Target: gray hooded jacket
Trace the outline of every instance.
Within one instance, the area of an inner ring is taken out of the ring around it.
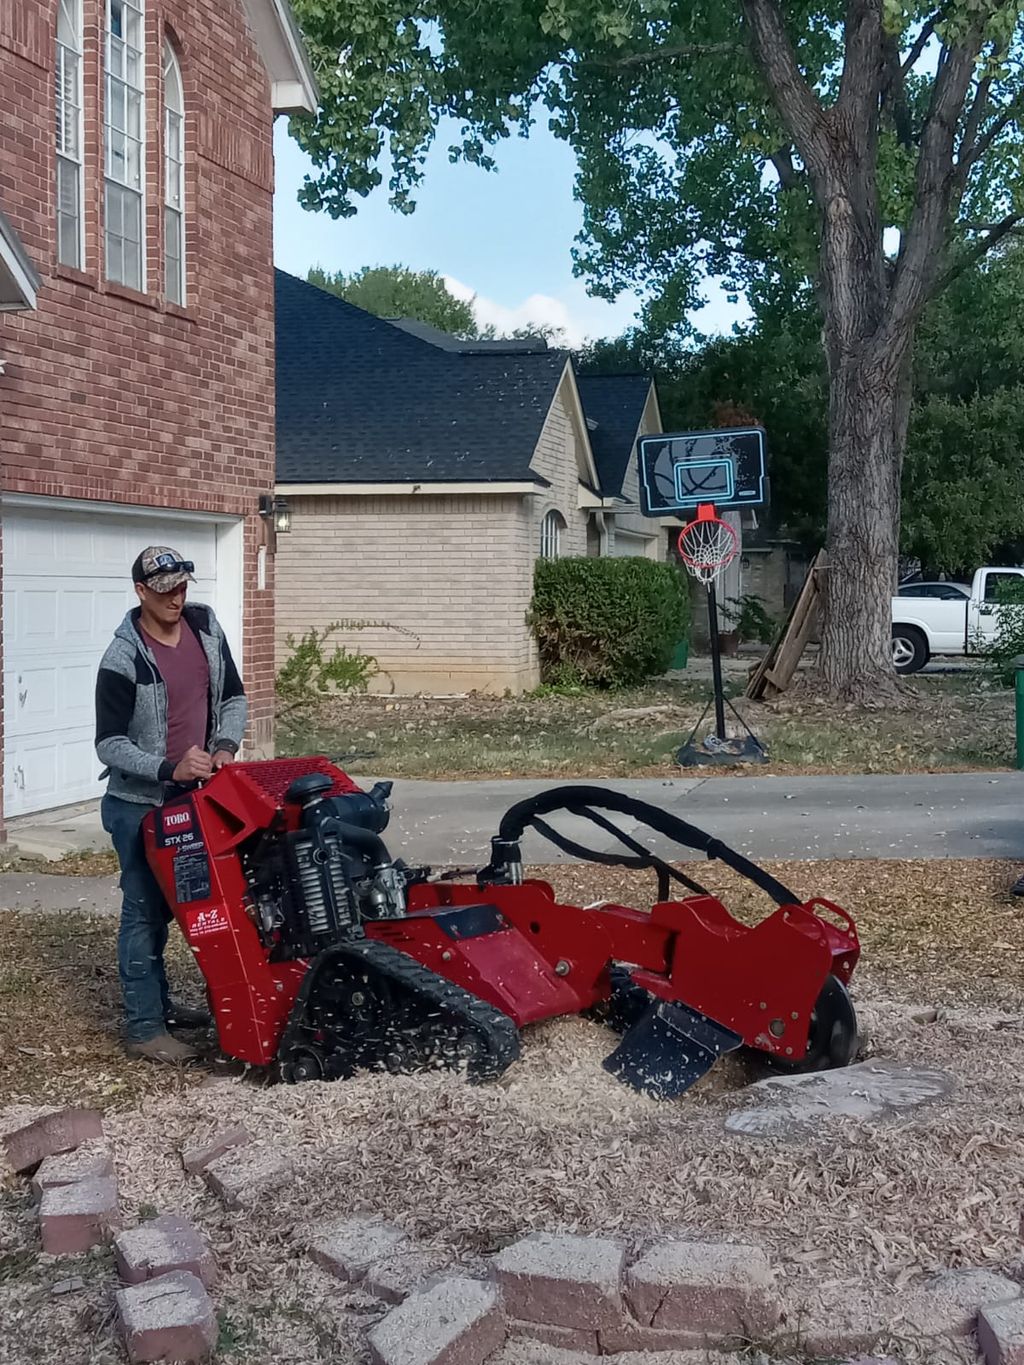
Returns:
[[[96,688],[96,753],[107,770],[100,776],[109,777],[108,794],[128,801],[156,805],[163,804],[166,786],[171,782],[174,765],[166,757],[168,721],[167,693],[153,654],[137,628],[141,610],[137,608],[126,615],[101,661]],[[184,608],[183,627],[192,629],[205,651],[210,675],[207,747],[212,753],[221,748],[236,753],[246,730],[248,703],[225,636],[211,608],[191,603]]]

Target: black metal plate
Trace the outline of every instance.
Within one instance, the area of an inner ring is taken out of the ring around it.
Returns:
[[[449,911],[444,911],[433,916],[438,925],[448,937],[454,940],[465,940],[499,932],[507,928],[507,923],[496,906],[485,904],[460,907]]]

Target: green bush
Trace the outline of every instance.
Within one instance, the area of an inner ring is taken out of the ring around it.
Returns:
[[[1007,687],[1015,684],[1015,671],[1011,663],[1015,658],[1024,654],[1024,581],[1016,582],[1007,581],[999,585],[997,592],[997,606],[996,629],[994,639],[979,650],[988,662],[991,671],[998,682]]]
[[[626,687],[666,672],[676,646],[687,635],[689,623],[689,595],[687,583],[675,567],[641,558],[568,558],[536,562],[533,598],[527,620],[538,641],[543,682],[555,686]]]
[[[371,656],[349,651],[337,645],[330,655],[324,650],[329,637],[343,627],[341,623],[332,623],[319,632],[314,628],[305,633],[298,642],[290,633],[285,639],[291,653],[276,676],[276,692],[281,699],[294,705],[310,704],[330,694],[353,691],[364,692],[370,681],[379,671],[376,659]]]

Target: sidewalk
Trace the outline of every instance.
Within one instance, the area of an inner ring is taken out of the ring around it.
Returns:
[[[1024,772],[802,777],[764,776],[719,778],[683,777],[569,783],[614,789],[657,806],[695,824],[754,858],[797,859],[889,858],[908,859],[977,858],[1024,859]],[[439,866],[484,864],[489,856],[489,842],[505,809],[525,797],[562,783],[524,779],[443,782],[396,780],[391,823],[385,837],[394,855]],[[8,840],[23,851],[54,857],[72,851],[110,847],[99,822],[98,804],[11,822]],[[582,819],[560,816],[558,826],[593,848],[609,847],[610,838]],[[523,850],[530,861],[559,862],[565,858],[539,837],[530,835]],[[674,858],[681,856],[662,839],[642,840]],[[619,821],[629,833],[637,830],[634,820]],[[379,775],[356,777],[366,788]]]

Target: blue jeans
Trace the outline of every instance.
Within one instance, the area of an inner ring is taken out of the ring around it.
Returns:
[[[167,1032],[166,1021],[169,1011],[169,997],[163,957],[172,915],[146,860],[141,827],[142,818],[155,807],[105,795],[101,804],[101,818],[104,830],[110,834],[121,868],[120,887],[123,897],[118,940],[118,963],[124,1003],[127,1042],[145,1042]]]

